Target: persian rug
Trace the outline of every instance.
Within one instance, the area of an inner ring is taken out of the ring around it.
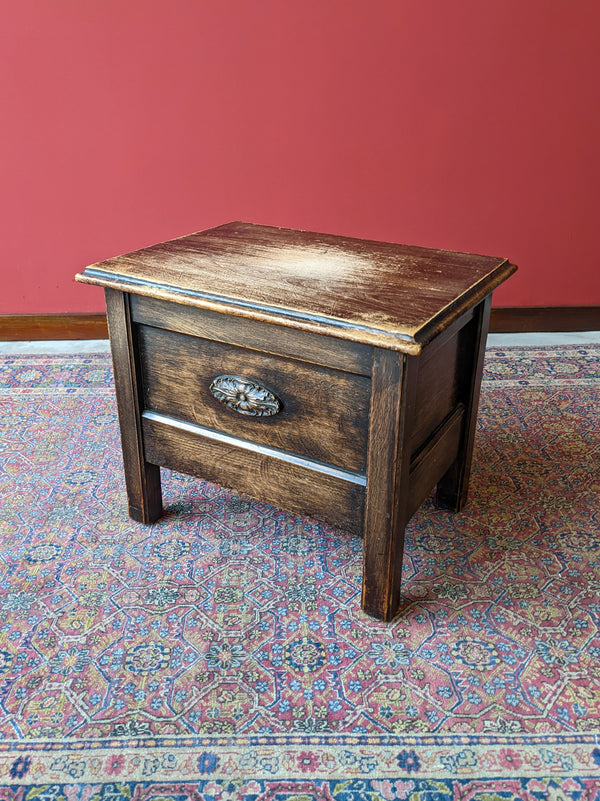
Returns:
[[[487,349],[469,506],[460,515],[437,510],[429,500],[409,522],[403,571],[403,608],[390,625],[370,619],[360,611],[361,539],[175,472],[163,471],[165,517],[148,528],[128,519],[109,355],[2,356],[0,365],[0,801],[194,800],[199,801],[395,801],[600,799],[600,503],[599,346]]]

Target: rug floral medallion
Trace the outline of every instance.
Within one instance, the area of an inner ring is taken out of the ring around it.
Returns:
[[[390,625],[374,620],[360,612],[362,540],[310,519],[298,517],[191,477],[163,470],[164,518],[148,527],[128,519],[109,355],[0,356],[0,801],[82,801],[140,799],[216,801],[396,801],[600,799],[600,346],[488,349],[469,503],[464,513],[450,514],[426,502],[409,523],[403,572],[403,608]]]

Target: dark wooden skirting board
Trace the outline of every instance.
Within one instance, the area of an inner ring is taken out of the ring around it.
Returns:
[[[600,306],[553,307],[499,307],[491,309],[490,333],[513,333],[565,331],[600,331]],[[47,314],[43,315],[23,314],[21,315],[0,315],[0,341],[92,339],[104,339],[109,338],[105,314]]]
[[[600,331],[600,306],[552,306],[550,307],[499,307],[491,309],[490,327],[489,332],[494,333],[558,332],[583,331]]]
[[[23,314],[21,315],[0,315],[0,341],[64,340],[77,339],[108,339],[108,328],[105,314]]]

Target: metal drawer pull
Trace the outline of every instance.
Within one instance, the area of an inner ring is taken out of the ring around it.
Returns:
[[[280,399],[264,386],[248,379],[233,375],[222,375],[215,378],[210,385],[210,391],[216,399],[231,409],[243,415],[258,416],[272,416],[278,413],[282,407]]]

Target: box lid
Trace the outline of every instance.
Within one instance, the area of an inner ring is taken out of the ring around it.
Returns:
[[[419,353],[424,343],[485,297],[517,269],[507,259],[380,242],[237,222],[233,222],[109,259],[90,266],[75,277],[78,281],[334,336],[410,353]]]

